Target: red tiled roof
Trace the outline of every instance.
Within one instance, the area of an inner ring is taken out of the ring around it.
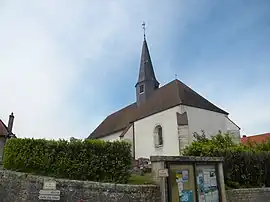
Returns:
[[[243,143],[252,142],[261,143],[267,140],[268,139],[270,139],[270,133],[266,133],[264,134],[257,135],[251,136],[245,136],[247,137],[243,136],[241,139],[242,144]]]

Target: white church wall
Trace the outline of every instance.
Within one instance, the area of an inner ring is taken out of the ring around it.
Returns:
[[[121,140],[128,141],[131,145],[131,153],[133,158],[133,124],[128,130],[124,136],[125,137],[121,138]]]
[[[239,130],[239,129],[230,119],[226,117],[226,126],[227,130],[233,130],[231,131],[235,130]]]
[[[123,138],[121,139],[126,140],[133,141],[133,125],[132,125],[125,134]]]
[[[240,135],[240,129],[227,117],[226,118],[226,124],[227,132],[231,134],[231,136],[235,143],[240,143],[241,138]]]
[[[209,138],[217,134],[219,130],[224,133],[227,132],[226,123],[226,115],[219,113],[203,109],[188,106],[184,106],[185,109],[187,113],[189,124],[189,134],[193,139],[193,133],[196,132],[200,134],[202,130],[204,130],[206,137]]]
[[[135,157],[136,159],[141,157],[148,158],[152,155],[179,155],[178,127],[177,125],[176,112],[179,112],[180,109],[178,105],[177,107],[172,108],[145,118],[137,121],[134,123],[135,131]],[[154,139],[154,130],[157,125],[161,125],[163,133],[163,147],[155,148]]]
[[[98,139],[101,139],[99,140],[110,141],[115,141],[120,140],[120,137],[119,137],[123,131],[124,130],[117,132],[116,132],[104,137]]]

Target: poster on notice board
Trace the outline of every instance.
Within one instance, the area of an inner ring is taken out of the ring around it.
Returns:
[[[219,202],[219,196],[217,184],[217,179],[216,175],[215,170],[214,168],[206,168],[198,170],[196,179],[197,177],[198,194],[199,202]]]
[[[176,181],[178,189],[179,197],[179,201],[182,202],[193,202],[193,194],[192,190],[185,190],[184,188],[184,184],[189,182],[189,174],[188,170],[178,170],[180,171],[176,171]]]

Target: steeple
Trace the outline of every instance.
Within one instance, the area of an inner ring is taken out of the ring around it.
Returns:
[[[151,95],[159,86],[159,83],[156,78],[152,64],[151,59],[149,52],[148,47],[145,36],[145,32],[144,33],[144,39],[142,49],[141,57],[139,74],[137,83],[135,87],[136,87],[136,91],[137,105],[139,105],[146,101]],[[145,25],[143,22],[143,27],[145,31],[145,26]]]

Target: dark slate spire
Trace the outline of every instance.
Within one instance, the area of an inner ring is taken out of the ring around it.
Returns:
[[[142,49],[141,58],[139,75],[138,80],[136,85],[136,89],[137,105],[139,105],[147,100],[151,95],[154,91],[156,89],[159,87],[159,83],[156,78],[155,75],[151,60],[151,58],[149,53],[148,46],[144,35],[144,39]]]
[[[142,49],[140,65],[140,70],[138,79],[137,83],[144,82],[142,81],[149,80],[154,80],[157,85],[159,85],[158,81],[156,79],[150,56],[148,46],[146,41],[144,38]]]

